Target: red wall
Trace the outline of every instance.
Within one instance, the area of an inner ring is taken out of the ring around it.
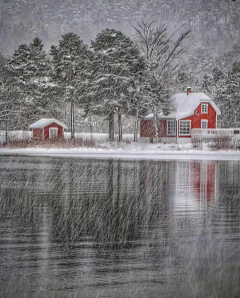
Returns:
[[[141,120],[140,129],[141,134],[140,132],[141,137],[151,137],[153,134],[152,120]]]
[[[186,118],[180,119],[183,120],[191,120],[191,129],[197,128],[201,129],[201,120],[208,120],[208,128],[212,128],[215,129],[216,127],[216,113],[214,109],[211,105],[212,104],[207,103],[205,104],[208,104],[208,114],[202,114],[201,112],[201,104],[203,104],[205,103],[203,102],[198,106],[196,110],[194,111],[197,113]],[[185,138],[189,137],[190,138],[192,136],[179,136],[179,138],[183,137]],[[179,134],[179,124],[178,126],[178,136]]]
[[[213,107],[208,103],[208,114],[202,114],[201,111],[201,103],[197,108],[195,111],[195,114],[185,118],[181,119],[182,120],[191,120],[191,129],[196,128],[202,129],[201,128],[201,120],[206,119],[204,120],[208,120],[208,128],[216,128],[216,113]],[[150,120],[141,120],[141,137],[148,137],[152,138],[155,136],[154,133],[154,122],[151,118]],[[160,137],[176,137],[174,136],[168,136],[167,133],[167,120],[159,120],[158,123],[159,132],[158,135]],[[180,136],[178,137],[189,138],[192,136]],[[178,134],[179,136],[179,124],[178,126]]]
[[[154,125],[154,121],[152,119],[150,120],[141,120],[141,137],[149,137],[153,136],[154,138],[155,134],[154,133],[155,129]],[[158,120],[158,136],[161,137],[176,137],[171,135],[168,136],[167,133],[167,120]]]
[[[49,128],[58,128],[58,138],[63,138],[64,136],[63,131],[63,127],[62,127],[59,125],[55,123],[51,123],[51,124],[45,127],[44,128],[44,137],[45,141],[47,139],[49,139]]]
[[[36,138],[41,138],[42,140],[42,129],[33,129],[33,137]]]

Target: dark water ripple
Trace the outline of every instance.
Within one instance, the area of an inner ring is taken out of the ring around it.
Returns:
[[[240,297],[240,163],[234,162],[132,161],[94,160],[1,156],[0,164],[0,298],[9,298],[102,297],[175,297],[179,298],[196,297]]]

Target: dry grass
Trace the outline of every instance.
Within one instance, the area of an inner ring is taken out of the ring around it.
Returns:
[[[203,148],[202,144],[202,140],[198,138],[192,138],[192,147],[195,149],[202,150],[203,149],[202,146]]]
[[[217,150],[226,149],[234,149],[230,138],[226,136],[221,136],[223,137],[218,137],[213,140],[213,142],[212,142],[210,147],[213,149]]]
[[[44,141],[36,139],[22,140],[10,140],[2,147],[9,148],[27,148],[31,147],[54,148],[70,148],[81,147],[94,148],[98,148],[98,145],[95,139],[89,139],[85,140],[81,138],[78,139],[64,139],[46,140]]]

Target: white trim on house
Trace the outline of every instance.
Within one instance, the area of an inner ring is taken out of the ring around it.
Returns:
[[[206,103],[202,103],[201,106],[201,114],[208,114],[208,104]],[[205,108],[206,106],[206,110]]]
[[[49,139],[53,139],[58,137],[58,128],[52,127],[50,127],[49,130]],[[55,135],[53,133],[51,136],[51,132],[55,132],[54,131],[56,132]]]
[[[201,119],[201,129],[208,129],[208,120],[206,119]],[[203,127],[203,123],[206,123],[206,127]]]
[[[179,120],[179,136],[191,136],[191,120]],[[181,126],[181,122],[189,122],[190,123],[190,127],[189,134],[181,134],[180,132]]]
[[[167,136],[176,136],[176,120],[167,120]],[[169,122],[173,122],[175,126],[174,129],[175,127],[175,133],[169,133],[168,129],[169,131]]]
[[[177,125],[176,130],[177,128],[176,133],[176,142],[178,145],[179,131],[179,120],[175,121],[177,122]]]

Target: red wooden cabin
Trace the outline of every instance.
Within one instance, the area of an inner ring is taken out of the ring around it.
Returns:
[[[160,114],[157,121],[158,127],[158,136],[163,143],[187,143],[191,142],[191,129],[217,129],[217,116],[221,114],[220,111],[210,97],[203,93],[192,93],[189,86],[186,93],[179,93],[173,96],[173,101],[175,108],[174,112],[167,116]],[[154,130],[155,131],[153,118],[155,117],[151,114],[141,121],[141,138],[149,138],[152,143],[155,136]]]
[[[30,130],[34,131],[33,132],[33,138],[38,138],[44,140],[60,138],[64,138],[64,129],[67,129],[67,126],[61,122],[53,118],[51,119],[41,119],[34,123],[30,125]]]

